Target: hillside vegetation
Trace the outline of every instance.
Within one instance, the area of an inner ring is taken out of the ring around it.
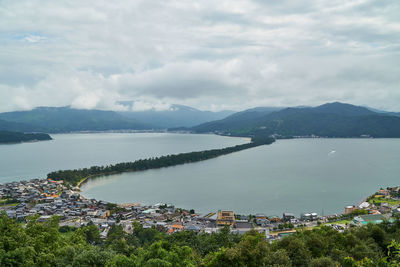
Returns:
[[[286,108],[278,111],[265,113],[256,113],[252,110],[238,114],[234,114],[225,119],[199,125],[192,128],[192,130],[199,133],[210,132],[217,132],[234,135],[256,135],[261,134],[265,135],[298,136],[310,136],[314,135],[324,137],[354,137],[367,136],[380,138],[385,137],[400,137],[400,117],[391,115],[387,113],[378,113],[362,107],[339,103],[331,103],[312,108],[308,107],[302,108]]]
[[[400,137],[400,117],[398,113],[373,110],[363,107],[335,102],[315,107],[276,108],[270,107],[259,107],[231,114],[231,111],[211,112],[198,110],[188,107],[176,105],[171,106],[171,110],[159,111],[154,110],[142,111],[132,111],[120,112],[97,110],[83,110],[66,107],[42,107],[27,111],[21,111],[0,113],[0,130],[27,132],[47,132],[52,133],[82,131],[138,130],[146,130],[163,129],[192,131],[198,133],[216,132],[218,133],[237,136],[272,135],[279,137],[304,136],[339,137],[354,137],[367,136],[380,138],[385,137]],[[192,127],[192,126],[199,123],[203,124]]]
[[[33,141],[37,141],[52,140],[52,139],[48,134],[42,133],[26,133],[16,132],[4,131],[0,131],[0,144],[3,143],[16,143]]]
[[[133,223],[133,232],[129,234],[123,231],[122,226],[113,225],[107,235],[106,239],[101,238],[98,228],[93,224],[79,228],[59,227],[57,218],[53,217],[50,221],[39,223],[36,217],[32,217],[26,225],[19,224],[13,219],[9,219],[4,212],[0,217],[0,266],[106,266],[110,267],[169,266],[203,266],[214,267],[249,266],[253,267],[264,266],[314,266],[327,267],[342,266],[349,267],[400,266],[400,224],[398,220],[393,223],[384,222],[378,225],[368,225],[363,227],[351,229],[341,233],[327,226],[312,230],[300,230],[293,235],[271,244],[265,239],[265,235],[252,231],[243,236],[230,233],[228,228],[224,228],[218,233],[210,234],[187,231],[178,232],[168,235],[164,232],[153,227],[145,229],[138,223]]]
[[[118,130],[135,130],[152,129],[153,126],[120,115],[113,111],[91,110],[86,110],[74,109],[67,107],[56,108],[48,107],[43,107],[27,111],[21,111],[0,113],[0,120],[8,124],[2,127],[4,130],[17,131],[22,131],[39,132],[37,131],[56,133],[60,132],[83,131],[95,131]]]

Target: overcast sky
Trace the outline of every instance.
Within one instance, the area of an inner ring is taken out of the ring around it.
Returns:
[[[395,111],[400,111],[400,1],[332,0],[322,1],[290,0],[218,1],[118,0],[53,1],[43,0],[0,0],[0,111],[28,109],[38,106],[71,106],[78,108],[119,109],[118,100],[137,100],[136,109],[167,108],[170,103],[181,104],[207,110],[233,109],[238,110],[258,106],[282,106],[315,105],[327,102],[338,101]]]

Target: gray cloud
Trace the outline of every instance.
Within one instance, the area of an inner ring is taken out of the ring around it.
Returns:
[[[118,101],[131,99],[143,104],[139,108],[168,107],[168,103],[184,104],[204,109],[240,109],[263,105],[314,105],[336,100],[392,110],[400,110],[400,22],[399,18],[400,8],[398,1],[346,0],[322,1],[261,1],[257,0],[221,1],[121,1],[117,3],[103,0],[83,1],[2,0],[0,4],[0,111],[31,108],[42,105],[58,106],[67,105],[84,108],[119,109]]]

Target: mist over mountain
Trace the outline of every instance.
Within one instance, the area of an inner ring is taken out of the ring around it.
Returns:
[[[216,112],[208,111],[202,111],[191,107],[180,105],[171,105],[169,108],[162,110],[151,109],[142,111],[129,111],[117,112],[127,118],[134,119],[162,128],[185,127],[190,127],[207,122],[222,119],[234,113],[234,111],[225,110]],[[132,109],[134,102],[132,101],[119,102],[128,108]]]
[[[0,120],[0,129],[27,132],[48,132],[52,133],[78,131],[95,131],[118,130],[139,130],[156,128],[154,126],[132,119],[127,118],[113,111],[91,110],[73,109],[69,107],[40,107],[27,111],[20,111],[0,113],[0,118],[3,122],[2,124]]]
[[[0,130],[23,132],[41,132],[54,133],[80,131],[140,130],[160,130],[168,128],[177,128],[181,127],[199,133],[214,132],[233,135],[266,135],[299,136],[354,137],[366,136],[377,137],[400,137],[400,118],[397,113],[383,111],[379,112],[374,111],[369,108],[336,102],[313,107],[258,107],[235,113],[231,111],[212,112],[199,110],[185,106],[173,105],[163,110],[154,109],[143,111],[113,111],[74,109],[69,107],[41,107],[31,110],[0,113]]]
[[[26,111],[17,111],[0,113],[0,130],[27,132],[48,132],[52,133],[78,131],[97,131],[120,130],[146,130],[163,129],[175,127],[189,127],[206,122],[224,118],[235,112],[232,111],[221,111],[217,112],[207,111],[203,111],[190,107],[179,105],[171,105],[168,109],[160,110],[153,109],[142,111],[113,111],[78,109],[67,107],[40,107]],[[123,102],[123,105],[129,108],[130,102]]]
[[[386,111],[378,109],[367,107],[366,108],[372,111],[377,113],[381,113],[387,115],[396,116],[400,116],[400,112],[394,112]]]
[[[269,135],[274,134],[284,136],[309,136],[314,135],[328,137],[358,137],[362,136],[381,137],[400,137],[400,117],[385,113],[377,113],[367,108],[353,105],[334,102],[315,107],[287,108],[275,111],[268,110],[264,112],[256,112],[252,109],[234,114],[225,119],[199,125],[192,128],[195,132],[201,133],[208,132],[215,132],[234,135]]]

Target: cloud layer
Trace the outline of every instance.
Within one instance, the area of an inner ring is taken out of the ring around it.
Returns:
[[[79,108],[120,109],[119,100],[137,100],[144,107],[168,107],[168,103],[184,104],[203,109],[241,109],[256,106],[315,105],[331,101],[340,101],[400,111],[400,1],[345,0],[317,1],[262,1],[258,0],[214,1],[107,1],[103,0],[79,1],[1,0],[0,5],[0,111],[27,109],[37,106],[57,106],[70,105]]]

